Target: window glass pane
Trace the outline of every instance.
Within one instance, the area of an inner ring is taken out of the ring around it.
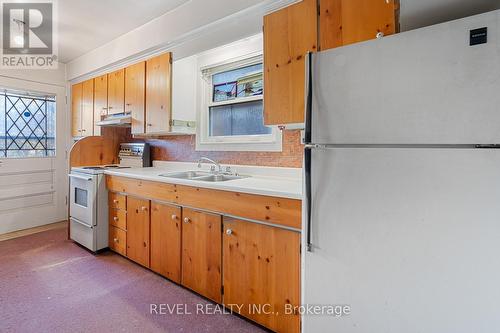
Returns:
[[[262,85],[263,80],[262,75],[262,63],[254,65],[248,66],[220,73],[216,74],[212,76],[213,92],[213,101],[216,102],[225,101],[241,97],[261,95],[263,94]]]
[[[88,198],[87,192],[88,194],[87,190],[82,189],[78,188],[75,188],[75,203],[81,206],[86,207],[88,206],[87,196]]]
[[[15,158],[55,156],[55,139],[56,115],[55,96],[31,96],[27,93],[23,94],[3,92],[0,95],[0,157]]]
[[[271,134],[272,130],[271,128],[264,126],[263,113],[263,104],[262,100],[249,102],[218,106],[210,107],[209,112],[209,136],[224,136],[247,135],[254,135]]]

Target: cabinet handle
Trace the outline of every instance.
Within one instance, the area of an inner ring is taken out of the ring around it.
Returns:
[[[119,243],[119,240],[116,238],[115,238],[112,240],[116,243]]]
[[[227,235],[232,235],[233,232],[232,229],[227,229],[226,232]]]
[[[176,214],[172,214],[171,217],[172,220],[176,220],[177,219],[177,215]]]
[[[184,223],[189,223],[191,220],[187,217],[184,218]]]
[[[143,206],[141,208],[142,211],[147,211],[147,207]]]
[[[86,130],[84,129],[80,130],[83,132],[86,132]]]
[[[120,201],[115,199],[114,198],[113,203],[118,204],[119,202]]]
[[[116,223],[119,219],[119,218],[115,216],[114,218],[113,216],[113,219]]]
[[[130,103],[126,103],[126,107],[127,106],[133,105]]]
[[[148,123],[147,126],[150,127],[153,125],[150,123]]]
[[[109,105],[108,109],[112,109],[114,107],[110,106]]]

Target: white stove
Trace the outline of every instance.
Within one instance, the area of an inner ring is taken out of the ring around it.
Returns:
[[[76,242],[95,252],[108,247],[108,192],[106,189],[104,173],[107,170],[128,168],[135,167],[147,167],[151,165],[149,144],[145,143],[122,143],[120,146],[119,158],[120,162],[119,166],[115,164],[96,166],[83,166],[71,168],[70,179],[70,238]]]

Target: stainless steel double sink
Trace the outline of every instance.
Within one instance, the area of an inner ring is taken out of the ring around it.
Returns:
[[[219,182],[239,179],[248,178],[249,176],[236,175],[222,174],[213,173],[200,171],[187,171],[183,172],[176,172],[161,174],[159,176],[163,177],[181,179],[202,181],[213,182]]]

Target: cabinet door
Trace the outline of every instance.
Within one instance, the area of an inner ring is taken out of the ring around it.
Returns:
[[[115,114],[124,112],[124,100],[125,78],[125,72],[123,68],[114,72],[108,74],[108,114]]]
[[[175,282],[180,283],[181,255],[181,208],[179,207],[163,204],[155,202],[151,202],[151,269]]]
[[[107,74],[94,78],[94,123],[100,121],[102,116],[107,115],[108,99],[108,86]],[[100,135],[101,131],[99,126],[94,125],[94,135]]]
[[[277,332],[300,332],[300,316],[296,313],[287,314],[285,306],[300,306],[300,233],[274,227],[238,220],[225,218],[223,238],[224,304],[244,304],[241,308],[241,314]],[[272,315],[251,311],[254,304],[269,312],[276,313]],[[271,304],[267,308],[265,304]]]
[[[109,241],[108,241],[110,249],[124,256],[126,256],[126,247],[125,245],[127,241],[126,233],[127,232],[116,227],[110,225],[109,228]]]
[[[265,16],[264,21],[264,121],[266,125],[271,125],[304,122],[305,76],[305,53],[316,51],[317,47],[317,5],[316,0],[304,0],[300,2]]]
[[[93,132],[94,106],[94,84],[93,79],[83,82],[82,89],[82,103],[81,128],[83,136],[92,136]]]
[[[320,0],[320,49],[324,50],[376,38],[377,34],[381,32],[385,35],[390,35],[397,32],[399,23],[398,20],[399,0]]]
[[[149,267],[149,253],[150,249],[149,245],[150,229],[150,214],[149,209],[150,204],[149,200],[140,199],[128,196],[127,201],[127,257],[136,262],[144,266]]]
[[[153,133],[169,131],[170,127],[171,114],[172,86],[171,82],[172,78],[172,60],[171,53],[166,53],[146,61],[146,133]]]
[[[75,137],[82,136],[81,124],[82,108],[82,99],[83,83],[79,83],[71,86],[71,90],[72,108],[72,136]]]
[[[190,209],[183,208],[182,245],[182,285],[195,291],[202,295],[220,304],[221,301],[221,216],[197,211]]]
[[[145,125],[144,121],[145,117],[145,62],[141,62],[130,66],[125,69],[125,112],[130,112],[132,117],[131,134],[141,134],[145,132]]]

